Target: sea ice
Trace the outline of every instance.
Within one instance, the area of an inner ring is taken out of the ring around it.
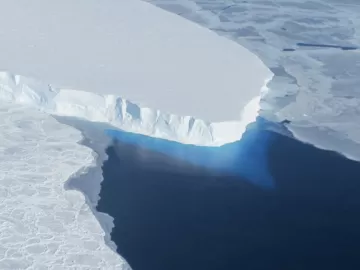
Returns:
[[[105,233],[92,211],[92,205],[88,205],[83,194],[78,191],[64,189],[64,185],[70,177],[86,171],[85,168],[93,166],[95,161],[94,153],[88,148],[77,143],[82,139],[80,132],[68,126],[59,123],[51,117],[45,114],[23,106],[0,103],[0,110],[0,257],[0,269],[35,269],[130,269],[126,262],[107,245],[104,240]]]

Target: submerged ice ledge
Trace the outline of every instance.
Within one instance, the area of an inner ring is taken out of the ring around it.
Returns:
[[[8,72],[0,72],[0,100],[17,103],[34,107],[47,113],[62,116],[70,116],[97,122],[103,122],[108,123],[117,128],[127,131],[164,139],[175,141],[186,144],[191,144],[205,146],[218,146],[239,140],[245,131],[246,127],[249,123],[254,122],[258,114],[260,98],[267,91],[266,82],[259,95],[248,101],[244,108],[239,108],[239,121],[210,122],[190,116],[182,116],[169,113],[136,104],[130,101],[114,95],[101,94],[79,90],[57,88],[47,83],[44,83],[37,80],[19,75],[14,75]],[[214,109],[221,110],[221,108],[215,108]]]

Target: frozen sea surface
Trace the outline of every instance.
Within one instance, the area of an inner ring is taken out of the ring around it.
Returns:
[[[110,248],[111,243],[104,242],[105,232],[96,218],[101,216],[91,211],[93,207],[79,191],[65,189],[65,185],[69,178],[77,176],[88,171],[88,168],[95,165],[95,155],[91,149],[79,144],[82,139],[80,132],[68,126],[61,124],[51,117],[45,114],[23,106],[0,103],[0,269],[4,270],[25,269],[34,270],[47,269],[129,269],[124,260]]]

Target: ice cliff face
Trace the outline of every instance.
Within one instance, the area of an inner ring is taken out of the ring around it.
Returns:
[[[182,116],[164,112],[134,103],[130,101],[114,95],[108,95],[100,94],[78,90],[57,88],[49,84],[33,79],[18,75],[14,75],[7,72],[0,72],[0,99],[5,101],[18,103],[34,107],[47,113],[56,115],[77,117],[91,121],[108,123],[117,128],[154,137],[176,141],[187,144],[191,144],[207,146],[216,146],[235,141],[240,139],[242,134],[245,130],[247,124],[255,120],[259,107],[260,95],[250,100],[244,108],[239,108],[239,121],[209,122],[189,116]],[[266,86],[261,91],[266,91]]]

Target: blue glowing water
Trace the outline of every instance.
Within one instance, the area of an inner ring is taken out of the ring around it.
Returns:
[[[106,132],[109,136],[123,143],[131,144],[149,150],[161,153],[177,160],[182,160],[197,166],[211,169],[219,173],[240,176],[257,185],[270,188],[273,187],[273,180],[268,170],[267,159],[267,154],[268,146],[271,141],[271,134],[262,130],[258,125],[264,125],[264,120],[259,118],[258,122],[250,126],[240,141],[217,147],[203,147],[191,145],[186,145],[171,141],[149,137],[143,135],[108,129]]]
[[[130,264],[134,270],[279,270],[320,270],[356,270],[360,269],[359,253],[360,245],[360,164],[332,152],[320,150],[283,135],[267,131],[259,121],[249,129],[241,141],[216,149],[180,145],[175,143],[148,138],[138,135],[107,131],[116,141],[106,150],[109,157],[103,165],[103,180],[97,210],[108,214],[114,218],[114,228],[110,236],[117,246],[117,250]]]

